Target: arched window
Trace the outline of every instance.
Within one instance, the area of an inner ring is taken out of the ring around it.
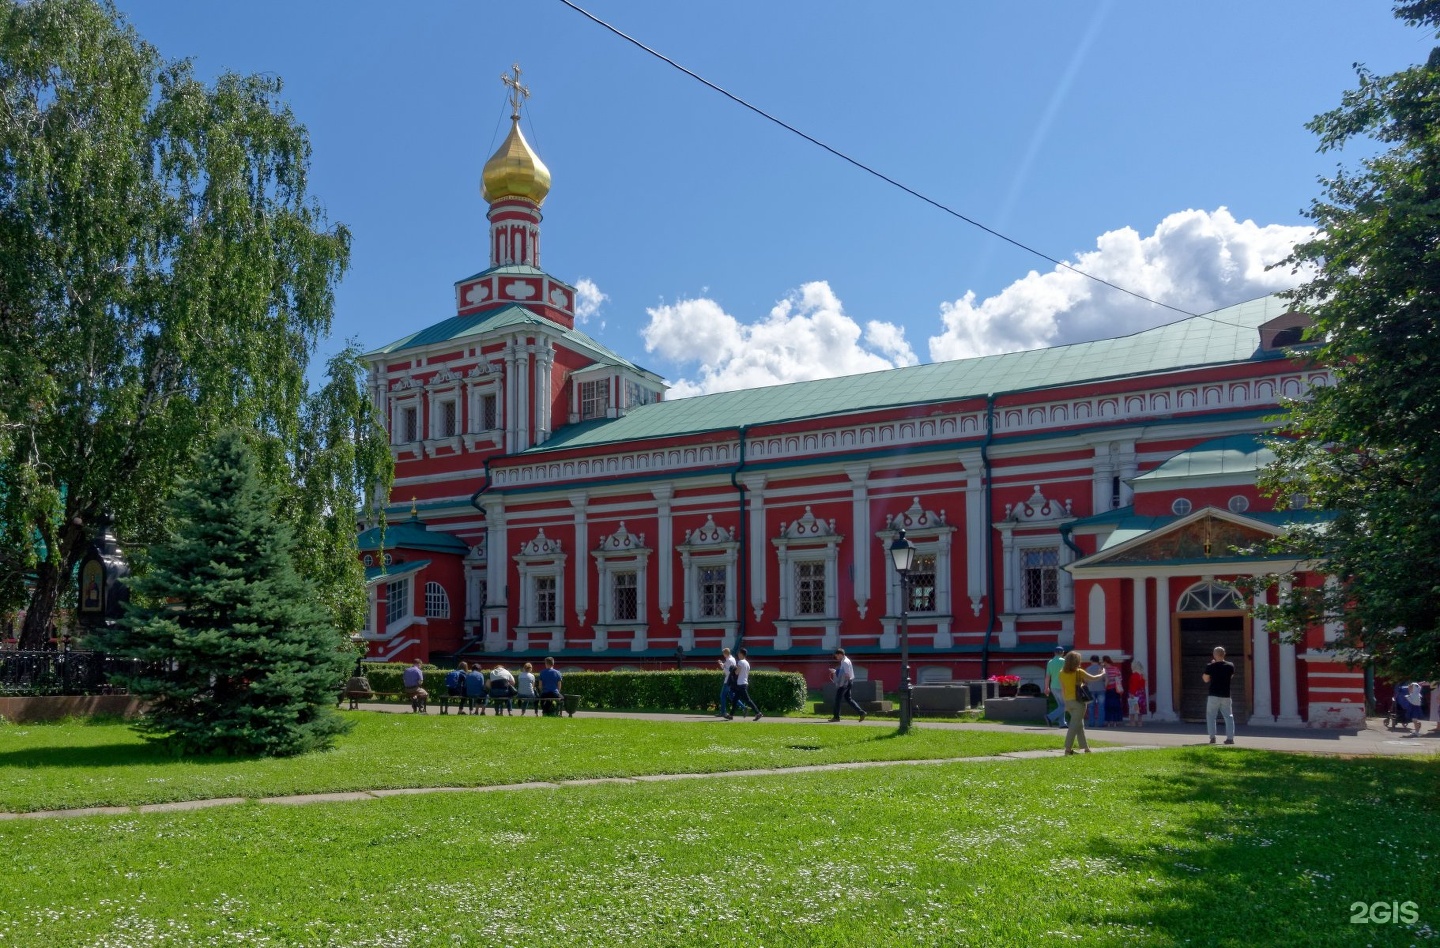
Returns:
[[[426,584],[425,591],[426,616],[430,618],[450,618],[450,608],[448,596],[441,584],[432,581]]]
[[[1243,604],[1234,589],[1212,582],[1204,582],[1196,584],[1185,591],[1179,599],[1176,612],[1196,612],[1239,611],[1243,610]]]

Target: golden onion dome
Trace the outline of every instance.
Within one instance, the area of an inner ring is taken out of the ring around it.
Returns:
[[[482,197],[489,204],[503,198],[514,197],[525,198],[539,205],[543,202],[551,186],[551,177],[547,168],[531,148],[520,131],[518,119],[512,119],[512,127],[506,139],[484,166],[482,174]]]

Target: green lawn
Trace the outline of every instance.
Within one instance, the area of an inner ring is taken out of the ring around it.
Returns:
[[[1055,758],[679,782],[419,796],[299,807],[252,804],[181,814],[0,822],[0,945],[176,945],[445,946],[477,944],[833,946],[1266,945],[1405,945],[1433,942],[1440,919],[1440,770],[1432,760],[1325,758],[1188,748]],[[1413,925],[1351,924],[1352,902],[1416,901],[1420,920]],[[692,743],[685,724],[628,731],[646,753],[615,749],[617,762]],[[709,732],[721,747],[759,738],[734,727]],[[398,718],[392,726],[419,734],[446,721]],[[489,757],[484,738],[456,745],[477,762]],[[838,728],[816,741],[877,739]],[[596,727],[590,737],[622,742],[626,731]],[[538,738],[534,754],[554,757],[558,746]]]
[[[985,756],[1005,751],[1060,747],[1062,738],[1057,734],[962,732],[918,729],[901,738],[891,726],[835,727],[825,724],[634,720],[586,717],[555,718],[359,713],[349,714],[356,726],[332,751],[287,759],[176,758],[136,735],[128,725],[116,722],[0,726],[0,811],[159,803],[193,799],[262,796],[405,787],[465,787],[534,781],[665,773],[699,773],[852,761]]]

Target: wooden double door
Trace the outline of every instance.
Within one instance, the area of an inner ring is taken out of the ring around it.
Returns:
[[[1251,704],[1251,678],[1247,651],[1248,623],[1244,613],[1222,613],[1192,613],[1176,615],[1174,627],[1176,666],[1179,681],[1175,691],[1179,700],[1178,714],[1182,720],[1195,722],[1204,721],[1208,686],[1202,679],[1205,668],[1211,663],[1213,649],[1218,646],[1226,649],[1226,659],[1236,666],[1231,685],[1232,709],[1238,724],[1249,719]]]

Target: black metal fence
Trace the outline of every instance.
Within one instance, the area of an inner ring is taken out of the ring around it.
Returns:
[[[119,673],[137,673],[145,668],[146,663],[132,659],[115,658],[99,652],[79,650],[39,651],[0,649],[0,696],[31,695],[87,695],[123,693],[123,689],[113,682],[113,676]]]

